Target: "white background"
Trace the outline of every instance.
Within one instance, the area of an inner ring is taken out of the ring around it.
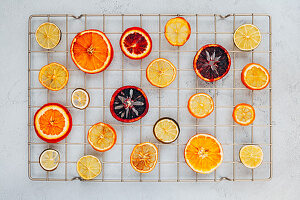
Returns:
[[[99,1],[70,0],[66,1],[58,0],[34,1],[0,0],[0,64],[1,68],[0,73],[0,169],[0,199],[104,199],[222,199],[298,199],[300,195],[299,187],[300,183],[300,141],[299,131],[300,125],[299,88],[300,64],[299,53],[300,1],[259,0],[245,1],[240,0],[228,1],[210,1],[190,0],[164,1],[160,0],[154,1],[125,1],[109,0]],[[269,182],[229,182],[225,181],[218,183],[103,183],[69,182],[34,182],[29,180],[27,176],[27,30],[28,17],[32,14],[53,13],[68,13],[78,15],[82,13],[187,13],[214,13],[218,14],[239,13],[253,13],[267,13],[272,15],[273,49],[273,120],[274,127],[273,138],[273,154],[274,168],[273,179]]]

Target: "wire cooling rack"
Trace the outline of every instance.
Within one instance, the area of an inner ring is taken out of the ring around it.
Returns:
[[[271,17],[266,14],[229,14],[225,16],[213,14],[84,14],[77,16],[66,14],[42,14],[30,16],[28,26],[28,175],[31,180],[44,181],[69,181],[77,179],[81,180],[76,171],[76,162],[82,155],[91,154],[97,156],[103,164],[103,169],[100,175],[91,181],[110,182],[191,182],[228,180],[229,181],[247,181],[268,180],[272,179],[272,83],[262,91],[251,91],[244,87],[240,79],[241,70],[248,62],[255,62],[264,65],[272,75]],[[75,66],[69,55],[70,43],[77,33],[87,29],[97,29],[105,32],[112,43],[115,53],[113,61],[107,70],[101,73],[89,75],[82,72]],[[205,175],[195,173],[185,164],[183,150],[188,139],[196,133],[207,133],[215,135],[222,144],[224,152],[224,160],[221,166],[211,174]],[[33,117],[38,108],[49,102],[57,102],[67,107],[72,115],[73,119],[73,127],[69,136],[61,142],[53,144],[45,143],[36,136],[33,125]],[[109,104],[111,96],[116,89],[125,85],[134,85],[142,88],[148,97],[150,106],[148,114],[139,121],[129,124],[117,122],[111,115],[109,109]],[[225,47],[231,56],[232,62],[230,72],[222,79],[213,83],[208,83],[199,79],[194,72],[192,66],[193,58],[199,48],[210,43],[216,43]],[[129,59],[123,55],[119,47],[119,40],[122,33],[125,29],[132,26],[139,26],[145,29],[151,36],[153,43],[152,53],[146,58],[138,61]],[[166,88],[160,89],[149,84],[145,76],[145,69],[150,62],[159,57],[163,57],[169,60],[177,67],[178,73],[174,82]],[[134,171],[130,165],[130,154],[134,146],[142,142],[153,142],[159,148],[159,159],[156,168],[148,174],[141,174]],[[91,148],[87,141],[87,131],[94,124],[101,121],[110,124],[117,130],[117,143],[111,150],[104,153],[97,152]],[[57,62],[66,66],[70,74],[69,82],[64,89],[54,92],[45,89],[38,81],[39,68],[51,62]],[[168,44],[164,36],[164,26],[169,19],[177,16],[182,16],[191,24],[191,37],[183,47],[174,47]],[[252,51],[241,51],[234,46],[233,39],[233,34],[236,28],[245,23],[255,24],[261,30],[262,40],[258,48]],[[155,122],[162,117],[172,117],[180,124],[181,132],[177,141],[171,144],[163,144],[158,142],[153,135],[152,128]],[[213,97],[215,104],[214,112],[205,119],[195,119],[187,111],[187,102],[189,97],[198,92],[206,92]],[[35,31],[40,24],[48,21],[54,23],[61,29],[62,35],[60,44],[52,50],[47,50],[40,48],[35,40]],[[243,166],[239,159],[239,151],[242,146],[248,144],[257,144],[262,147],[264,154],[263,162],[257,169],[249,169]],[[249,103],[256,109],[256,119],[253,124],[245,127],[235,124],[232,119],[232,111],[234,106],[239,103]],[[53,148],[59,151],[61,159],[58,167],[55,171],[49,172],[43,171],[38,162],[39,155],[45,148]],[[91,99],[89,107],[83,111],[75,109],[71,105],[70,97],[73,90],[78,87],[84,88],[90,93]]]

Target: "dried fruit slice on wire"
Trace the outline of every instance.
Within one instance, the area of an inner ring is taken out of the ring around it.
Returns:
[[[120,47],[123,53],[128,57],[132,59],[140,59],[144,58],[149,55],[152,49],[152,42],[151,38],[147,32],[143,29],[138,27],[132,27],[127,29],[126,29],[122,35],[120,41]]]
[[[171,45],[176,46],[181,46],[185,44],[189,38],[191,33],[191,31],[190,24],[184,18],[180,17],[170,19],[166,24],[165,29],[165,36],[167,40]]]
[[[34,120],[34,125],[37,136],[41,139],[49,143],[55,143],[60,141],[64,139],[70,133],[72,126],[72,118],[68,110],[63,106],[59,104],[55,103],[48,103],[43,106],[35,113]]]
[[[146,94],[140,88],[133,86],[124,86],[115,91],[112,97],[110,104],[110,110],[114,118],[122,122],[128,122],[126,123],[137,121],[146,115],[148,111],[149,105]]]
[[[106,124],[101,122],[94,125],[89,129],[87,138],[90,145],[97,151],[103,152],[106,151],[110,150],[114,145],[116,143],[116,139],[117,137],[116,132],[113,127],[112,127],[108,124]]]
[[[39,73],[39,82],[45,87],[50,90],[55,91],[62,90],[60,89],[64,88],[67,83],[69,78],[69,74],[66,68],[62,65],[58,63],[53,62],[41,68],[40,72]]]
[[[240,150],[240,152],[239,154],[241,162],[248,168],[255,168],[259,166],[262,163],[263,159],[263,153],[262,148],[256,145],[245,145],[247,146],[243,146]]]
[[[237,28],[237,29],[234,34],[234,42],[237,47],[241,50],[252,50],[256,48],[257,48],[261,41],[261,34],[259,30],[255,25],[251,24],[244,24]]]
[[[230,68],[231,62],[231,60],[229,54],[225,48],[220,45],[216,44],[208,44],[199,49],[199,50],[195,56],[193,64],[196,73],[201,79],[205,81],[210,82],[216,81],[224,77],[228,72]]]
[[[81,178],[88,180],[94,179],[96,177],[101,173],[102,167],[100,160],[96,157],[91,155],[87,155],[80,158],[77,163],[77,171]]]
[[[249,125],[254,122],[255,116],[255,112],[254,108],[250,105],[248,104],[243,103],[236,105],[233,111],[233,118],[235,122],[241,125],[245,126]]]
[[[60,161],[60,157],[59,152],[53,149],[45,149],[41,154],[39,158],[39,163],[42,168],[47,171],[51,171],[55,170],[58,166]]]
[[[203,174],[207,174],[212,172],[220,166],[223,160],[223,151],[222,147],[220,143],[216,138],[211,135],[207,134],[197,134],[192,137],[188,142],[185,147],[184,154],[185,160],[188,166],[194,171]]]
[[[84,72],[93,74],[98,73],[106,69],[110,64],[113,58],[113,48],[109,40],[106,35],[102,32],[98,30],[86,30],[77,34],[72,41],[70,51],[72,60],[78,68]]]
[[[241,75],[241,79],[244,85],[248,88],[252,90],[260,90],[266,88],[270,81],[270,76],[268,70],[259,64],[253,63],[248,63],[244,68]]]
[[[55,24],[47,22],[42,24],[37,28],[35,35],[37,43],[43,48],[47,49],[51,49],[55,47],[59,44],[61,37],[61,31]]]
[[[203,118],[207,116],[213,112],[214,108],[214,104],[213,100],[208,94],[204,93],[197,93],[190,97],[189,101],[188,102],[188,109],[191,114],[192,115],[197,118]]]
[[[173,119],[171,118],[165,117],[160,119],[154,124],[153,131],[154,135],[157,139],[158,140],[163,143],[171,143],[175,141],[178,138],[180,130],[179,127],[178,123]]]
[[[177,71],[175,67],[169,60],[163,58],[159,58],[154,60],[148,65],[148,66],[146,70],[146,77],[149,82],[153,85],[161,88],[165,87],[171,84],[175,79],[176,75],[176,71]]]
[[[89,95],[87,91],[81,88],[79,88],[75,89],[72,93],[71,98],[71,102],[74,107],[80,109],[84,109],[89,105],[90,99]]]
[[[142,143],[135,146],[131,154],[130,159],[131,166],[132,166],[135,171],[142,173],[148,173],[152,171],[155,167],[157,162],[158,156],[158,151],[157,147],[153,144],[148,142],[144,143]]]

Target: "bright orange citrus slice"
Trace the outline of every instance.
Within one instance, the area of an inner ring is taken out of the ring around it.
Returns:
[[[148,66],[146,70],[146,77],[149,82],[153,85],[161,88],[165,87],[171,84],[175,79],[176,75],[176,71],[177,71],[175,67],[169,60],[163,58],[159,58],[154,60],[148,65]]]
[[[267,70],[267,69],[260,65],[255,63],[248,63],[244,68],[241,75],[241,79],[244,85],[248,88],[252,90],[260,90],[266,88],[270,81],[270,76],[268,71]]]
[[[98,30],[86,30],[77,34],[72,41],[70,51],[72,60],[78,68],[84,72],[94,74],[102,71],[106,69],[110,64],[113,58],[113,48],[109,40],[106,35],[102,32]]]
[[[91,155],[87,155],[80,158],[77,163],[77,171],[81,178],[88,180],[94,179],[96,177],[100,174],[102,169],[102,165],[100,161],[97,157]]]
[[[250,105],[248,104],[243,103],[236,105],[233,111],[233,118],[235,122],[241,125],[245,126],[249,125],[254,122],[255,116],[255,112],[254,108]]]
[[[197,93],[190,97],[189,101],[188,102],[188,109],[191,114],[192,115],[197,118],[203,118],[207,116],[213,112],[214,108],[214,104],[213,100],[208,94],[204,93]]]
[[[261,35],[259,29],[255,25],[251,24],[245,24],[243,25],[242,25],[235,31],[234,36],[234,42],[237,47],[242,50],[252,50],[254,49],[260,44],[261,40]]]
[[[59,44],[61,37],[61,31],[55,24],[47,22],[42,24],[41,24],[36,31],[35,35],[37,43],[43,48],[47,49],[51,49],[55,47]]]
[[[196,135],[195,135],[190,139],[186,145],[184,152],[185,160],[188,166],[194,171],[203,174],[207,174],[212,172],[219,167],[223,160],[223,151],[222,147],[220,143],[216,138],[211,135],[207,134],[198,134]]]
[[[239,154],[241,162],[248,168],[255,168],[259,166],[262,163],[263,159],[263,153],[262,148],[256,145],[245,145],[247,146],[243,146],[240,150],[240,152]]]
[[[184,18],[180,17],[170,19],[166,24],[165,29],[165,36],[167,40],[171,45],[176,46],[181,46],[185,44],[189,38],[191,33],[191,31],[190,24]]]
[[[132,166],[135,171],[142,173],[148,173],[152,171],[155,167],[157,162],[158,156],[158,151],[157,147],[153,144],[148,142],[144,143],[142,143],[135,146],[131,154],[130,159],[131,166]]]
[[[45,149],[41,154],[39,158],[39,163],[42,168],[47,171],[51,171],[55,170],[58,166],[60,161],[60,157],[59,152],[53,149]]]

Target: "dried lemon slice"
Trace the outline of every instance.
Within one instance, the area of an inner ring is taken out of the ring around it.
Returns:
[[[214,108],[214,104],[213,100],[208,94],[204,93],[197,93],[190,97],[189,101],[188,102],[188,109],[191,114],[192,115],[197,118],[203,118],[207,116],[213,112]]]
[[[180,17],[170,19],[166,24],[165,29],[165,36],[167,40],[171,45],[176,46],[181,46],[185,44],[189,38],[191,33],[191,30],[190,25],[184,18]]]
[[[35,35],[37,43],[43,48],[47,49],[51,49],[55,47],[59,44],[61,37],[61,33],[60,29],[56,25],[52,23],[47,22],[42,24],[41,24],[36,31]]]
[[[71,98],[71,102],[74,107],[80,109],[84,109],[89,105],[90,99],[88,92],[86,90],[79,88],[75,89],[72,93]]]
[[[51,149],[47,149],[42,152],[39,158],[39,163],[42,168],[47,171],[51,171],[55,170],[58,166],[60,161],[60,156],[58,152],[58,151]]]
[[[101,172],[102,167],[101,163],[97,157],[91,155],[87,155],[80,158],[77,163],[77,171],[81,178],[88,180],[92,179],[98,176]]]
[[[255,25],[251,24],[245,24],[238,27],[234,34],[234,42],[237,47],[242,50],[252,50],[256,48],[257,48],[261,41],[261,34],[259,30]]]
[[[173,119],[166,117],[158,120],[155,124],[153,129],[154,135],[157,139],[158,140],[163,143],[170,143],[175,141],[178,137],[180,130],[178,125],[176,121]]]
[[[256,145],[246,145],[240,149],[240,154],[239,152],[241,162],[248,168],[255,168],[259,166],[262,162],[263,158],[263,153],[262,148]]]

